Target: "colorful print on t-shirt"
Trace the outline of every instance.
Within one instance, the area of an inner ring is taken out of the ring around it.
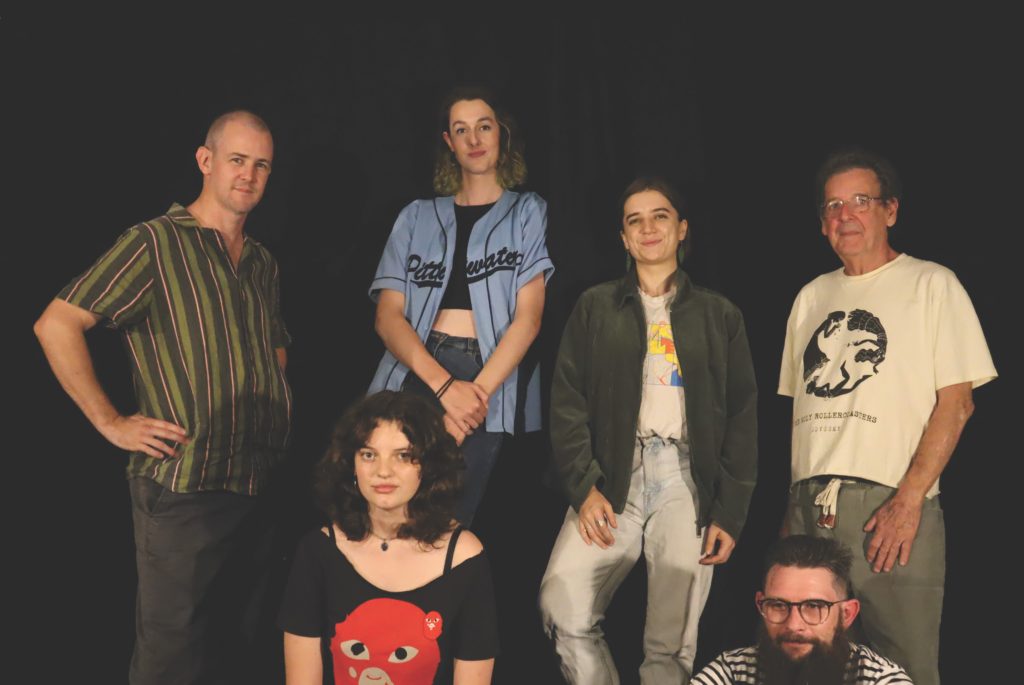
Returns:
[[[443,619],[437,611],[426,613],[412,603],[388,598],[379,598],[367,601],[360,605],[342,622],[336,625],[335,634],[331,641],[331,652],[334,665],[334,683],[339,684],[366,685],[429,685],[433,681],[440,662],[440,652],[437,641],[443,631]]]
[[[672,334],[672,329],[670,323],[649,323],[648,328],[648,367],[645,382],[649,385],[684,387],[681,371]]]

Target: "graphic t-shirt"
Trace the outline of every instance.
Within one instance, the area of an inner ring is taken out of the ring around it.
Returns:
[[[279,616],[279,625],[284,631],[300,636],[321,638],[325,683],[350,684],[369,682],[420,685],[452,682],[453,659],[482,660],[495,657],[498,650],[495,606],[489,564],[483,552],[447,570],[435,580],[411,591],[387,592],[364,580],[328,535],[315,529],[303,537],[298,546]]]
[[[647,344],[643,370],[643,392],[637,430],[639,437],[658,436],[667,439],[684,440],[686,436],[686,422],[684,398],[684,377],[676,351],[669,313],[669,309],[676,293],[674,289],[661,296],[651,296],[639,290],[645,312],[647,339]]]
[[[818,277],[799,292],[789,317],[778,392],[794,398],[792,449],[792,482],[820,475],[859,477],[896,488],[907,469],[936,402],[936,391],[947,386],[970,381],[975,388],[997,376],[978,318],[967,294],[951,270],[934,263],[903,255],[867,274],[847,277],[841,269]],[[937,481],[927,496],[933,496],[939,492]]]

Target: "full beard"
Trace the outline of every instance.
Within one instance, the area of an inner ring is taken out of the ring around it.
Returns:
[[[760,680],[764,685],[842,685],[851,652],[851,644],[840,624],[830,645],[816,640],[807,640],[813,647],[812,651],[800,660],[792,660],[767,633],[762,623],[758,629],[758,665]]]

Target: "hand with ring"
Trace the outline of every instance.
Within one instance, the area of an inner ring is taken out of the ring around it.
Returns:
[[[613,509],[610,503],[597,488],[592,486],[590,491],[579,510],[580,535],[586,544],[596,543],[601,549],[606,549],[614,543],[614,538],[609,527],[617,529],[617,520]]]

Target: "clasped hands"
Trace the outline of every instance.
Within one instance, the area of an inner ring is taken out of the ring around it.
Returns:
[[[446,429],[455,439],[460,446],[465,438],[482,425],[487,415],[489,398],[488,394],[479,384],[469,381],[454,380],[442,394],[439,399],[445,411],[444,424]]]

